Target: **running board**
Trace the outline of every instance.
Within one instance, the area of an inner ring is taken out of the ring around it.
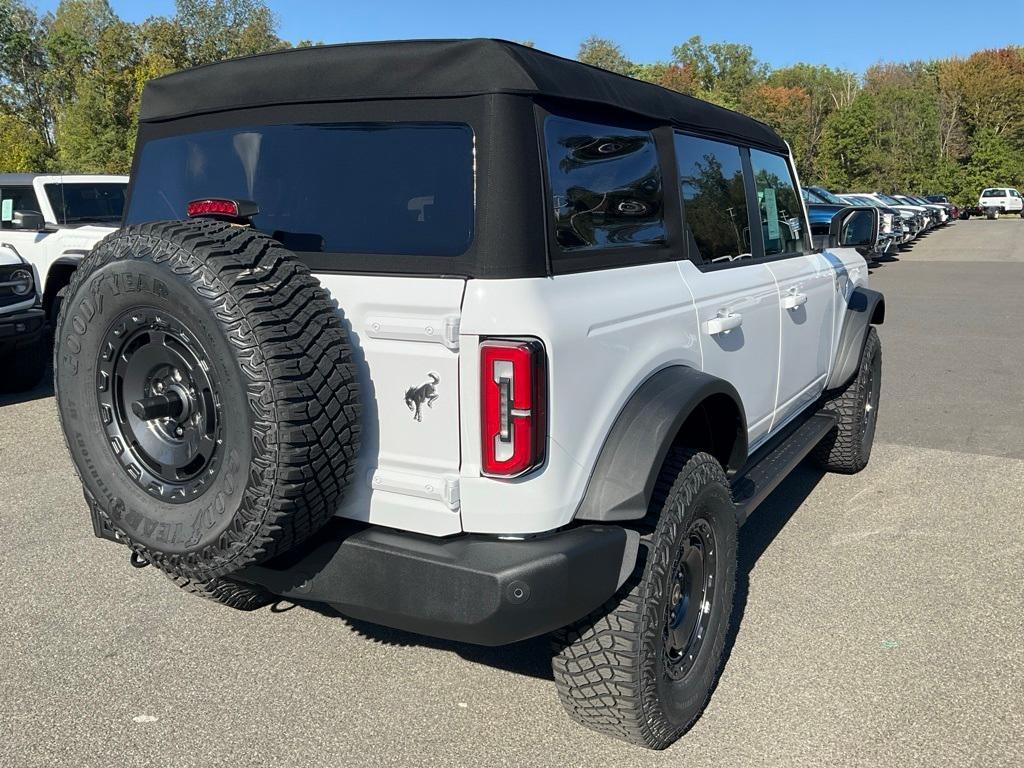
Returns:
[[[835,415],[829,413],[818,413],[800,422],[789,426],[779,435],[754,454],[741,472],[732,482],[732,491],[737,513],[737,522],[741,526],[757,507],[792,471],[807,455],[836,425]]]

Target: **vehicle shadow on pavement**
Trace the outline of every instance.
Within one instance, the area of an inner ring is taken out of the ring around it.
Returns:
[[[21,392],[8,393],[0,390],[0,407],[19,404],[52,397],[54,394],[53,377],[52,368],[48,367],[46,374],[40,384],[33,389]]]
[[[723,666],[727,662],[737,637],[748,599],[750,574],[760,558],[824,476],[824,472],[805,464],[794,470],[759,507],[739,532],[739,545],[734,608],[723,657]],[[486,647],[434,638],[394,629],[347,617],[325,604],[303,602],[294,604],[330,618],[341,619],[356,633],[371,641],[394,646],[416,646],[454,653],[468,661],[531,677],[552,680],[551,663],[552,649],[549,635],[499,647]],[[290,601],[281,601],[272,607],[272,611],[283,612],[294,606]]]
[[[550,662],[552,655],[549,636],[545,636],[497,647],[487,647],[429,637],[378,625],[345,616],[327,605],[316,603],[297,603],[302,607],[332,618],[340,618],[356,633],[373,642],[395,646],[413,646],[451,652],[468,661],[527,676],[549,680],[553,679]],[[271,610],[281,610],[278,602]]]
[[[745,611],[749,594],[750,576],[758,561],[824,476],[825,472],[804,461],[762,503],[739,531],[737,572],[733,616],[723,655],[722,666],[726,665],[736,641]]]

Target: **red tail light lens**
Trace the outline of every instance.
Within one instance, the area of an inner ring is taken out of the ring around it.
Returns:
[[[546,440],[546,365],[543,346],[537,341],[488,340],[481,343],[482,470],[485,475],[497,477],[515,477],[542,464]]]
[[[206,216],[221,217],[246,220],[258,215],[260,209],[254,201],[219,198],[208,198],[190,201],[187,205],[186,213],[189,218]]]
[[[231,200],[213,199],[190,201],[187,207],[187,213],[188,217],[194,217],[208,215],[221,215],[234,217],[238,215],[238,204]]]

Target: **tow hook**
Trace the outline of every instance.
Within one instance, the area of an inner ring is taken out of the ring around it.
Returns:
[[[132,567],[139,569],[145,568],[151,564],[136,552],[132,552],[130,556],[130,563]]]

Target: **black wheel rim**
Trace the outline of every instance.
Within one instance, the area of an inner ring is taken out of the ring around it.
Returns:
[[[707,638],[715,604],[717,547],[715,535],[709,521],[701,518],[694,521],[687,533],[670,575],[669,594],[664,633],[665,665],[668,676],[674,680],[682,679],[691,671]]]
[[[877,415],[877,410],[880,391],[880,372],[877,357],[871,359],[865,370],[865,380],[863,385],[865,393],[864,404],[862,416],[863,422],[863,434],[867,436],[873,435],[873,428]]]
[[[99,350],[97,389],[101,421],[114,455],[130,478],[150,496],[172,503],[185,503],[204,493],[217,473],[223,428],[219,388],[206,351],[181,320],[168,312],[142,307],[123,314],[108,329]]]

